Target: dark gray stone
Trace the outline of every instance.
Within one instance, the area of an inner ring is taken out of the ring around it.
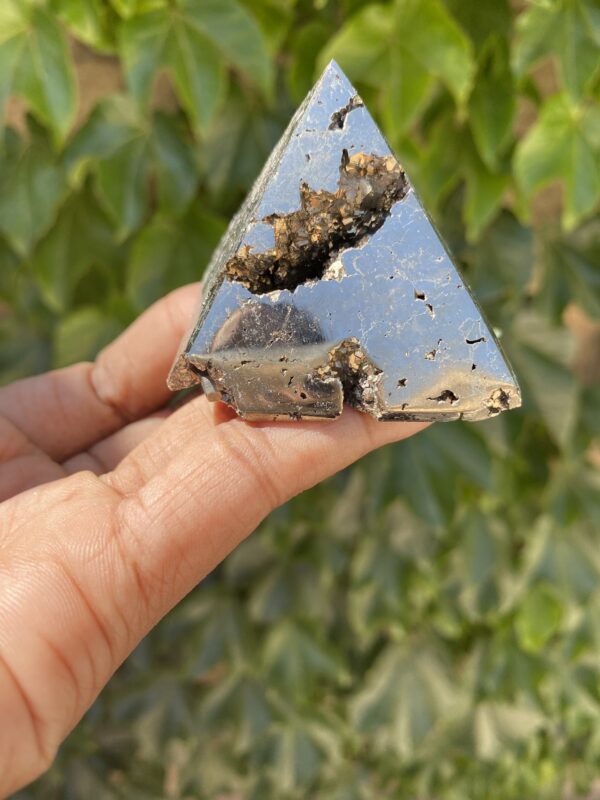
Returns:
[[[243,205],[231,223],[208,268],[200,317],[169,375],[169,386],[175,390],[199,383],[211,400],[222,399],[246,419],[333,418],[341,413],[343,400],[380,420],[479,420],[520,405],[520,392],[514,376],[406,176],[358,95],[338,66],[331,62],[292,120]]]

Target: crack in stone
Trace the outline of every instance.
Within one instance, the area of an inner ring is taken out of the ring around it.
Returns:
[[[408,186],[404,171],[393,156],[381,156],[358,153],[349,156],[347,150],[343,150],[338,187],[335,192],[311,189],[305,182],[300,186],[301,206],[299,210],[286,214],[272,214],[260,221],[273,225],[275,239],[275,248],[261,253],[253,253],[250,246],[242,246],[225,266],[225,273],[230,280],[239,282],[256,295],[283,289],[291,290],[308,281],[322,278],[341,250],[359,245],[383,225],[393,205],[405,196]]]
[[[332,113],[331,118],[331,122],[329,126],[329,130],[343,129],[347,115],[354,109],[365,106],[359,95],[354,95],[344,107]]]

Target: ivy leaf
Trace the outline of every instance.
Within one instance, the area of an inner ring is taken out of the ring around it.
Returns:
[[[523,572],[521,583],[527,590],[540,584],[552,586],[554,590],[559,592],[565,603],[570,602],[579,606],[588,600],[597,587],[600,574],[596,544],[593,536],[584,536],[581,530],[571,530],[568,539],[564,533],[564,528],[548,515],[539,518],[533,529],[528,533],[523,560]]]
[[[75,288],[78,282],[94,264],[112,265],[116,262],[115,253],[116,247],[113,230],[104,214],[87,190],[72,195],[61,210],[56,222],[43,240],[39,243],[32,257],[32,266],[41,292],[48,306],[57,313],[65,313],[71,305]]]
[[[517,75],[521,76],[532,66],[544,57],[555,55],[559,61],[564,86],[573,99],[580,99],[591,84],[598,69],[598,44],[595,40],[595,31],[591,23],[590,10],[593,15],[593,5],[585,0],[551,0],[543,3],[532,3],[519,17],[517,23],[517,33],[513,55],[513,66]]]
[[[507,345],[525,394],[525,403],[534,403],[546,424],[548,434],[563,449],[569,445],[576,424],[580,390],[568,366],[572,356],[573,340],[564,329],[553,329],[544,319],[532,312],[521,312],[515,319],[511,329],[507,334]]]
[[[114,9],[122,18],[127,19],[137,14],[142,14],[157,9],[163,8],[168,4],[168,0],[107,0]]]
[[[175,14],[172,8],[132,17],[123,27],[121,37],[121,50],[129,89],[133,97],[144,104],[148,102],[154,78],[161,68],[169,68],[181,102],[198,130],[204,129],[213,117],[224,90],[224,64],[217,49],[203,33],[190,26],[185,18]]]
[[[180,0],[181,11],[196,29],[203,32],[217,47],[229,63],[233,65],[249,80],[257,85],[269,97],[271,93],[273,76],[271,62],[262,33],[254,18],[238,0]]]
[[[464,699],[459,688],[453,685],[441,655],[431,650],[389,645],[383,651],[367,675],[363,686],[351,701],[350,710],[352,722],[358,732],[367,735],[375,752],[390,750],[400,757],[410,759],[419,753],[426,753],[428,739],[443,716],[447,718],[460,716],[464,710]]]
[[[417,159],[414,164],[414,179],[419,192],[424,198],[426,205],[433,209],[439,208],[441,203],[457,185],[461,178],[461,168],[464,157],[464,135],[451,110],[440,113],[430,127],[429,136],[426,146],[418,150]]]
[[[236,87],[232,85],[229,97],[205,135],[201,154],[202,158],[204,179],[208,188],[222,203],[232,207],[239,203],[264,164],[270,152],[282,133],[285,123],[267,113],[259,113],[255,104],[249,102],[247,97]]]
[[[538,120],[518,146],[515,156],[514,167],[516,178],[526,197],[530,198],[539,189],[555,180],[560,180],[564,186],[565,196],[563,223],[569,229],[595,208],[600,192],[600,168],[598,162],[598,150],[600,143],[600,109],[594,106],[574,106],[565,95],[556,95],[548,99],[542,107]]]
[[[195,193],[198,183],[198,172],[194,147],[187,135],[184,127],[176,117],[158,113],[154,115],[152,134],[149,144],[154,162],[158,187],[158,204],[160,208],[174,214],[182,213]]]
[[[324,755],[318,746],[301,725],[290,725],[282,728],[273,735],[273,753],[272,760],[273,764],[274,782],[279,792],[287,794],[298,790],[298,787],[307,786],[314,780],[324,759]]]
[[[396,138],[400,137],[415,118],[429,97],[434,81],[432,74],[405,48],[390,48],[390,72],[386,83],[387,89],[383,96],[383,117],[386,129],[392,137]]]
[[[464,32],[439,0],[396,0],[396,37],[418,62],[432,75],[440,79],[451,92],[459,106],[463,106],[471,90],[475,71],[472,44]]]
[[[393,136],[399,137],[414,119],[427,100],[436,78],[445,83],[459,104],[463,104],[469,94],[475,70],[471,45],[467,37],[441,3],[437,0],[397,0],[395,7],[373,4],[353,15],[322,52],[318,60],[321,68],[332,58],[336,58],[352,80],[377,88],[385,87],[382,92],[385,121]]]
[[[300,104],[312,86],[315,69],[315,64],[320,52],[329,40],[329,28],[319,21],[313,21],[304,26],[296,35],[294,40],[291,66],[287,74],[287,82],[293,99]]]
[[[155,219],[150,225],[146,226],[134,242],[127,272],[127,293],[133,304],[140,311],[172,289],[201,277],[203,268],[207,263],[225,228],[224,221],[194,208],[180,221],[164,218]]]
[[[256,83],[268,96],[272,83],[271,64],[260,30],[251,15],[235,0],[180,0],[175,6],[131,17],[123,26],[121,40],[125,70],[131,93],[139,102],[146,103],[149,99],[153,81],[159,69],[168,69],[183,105],[198,130],[204,130],[213,118],[224,91],[226,63],[233,64],[251,81]]]
[[[76,91],[72,65],[65,37],[53,14],[37,3],[24,3],[17,0],[6,0],[0,6],[0,111],[11,92],[21,95],[41,122],[49,126],[58,145],[63,143],[74,119],[76,108]]]
[[[478,756],[482,759],[496,759],[509,748],[512,744],[526,741],[545,725],[544,716],[535,708],[523,705],[513,705],[491,701],[485,701],[477,705],[474,720],[474,736]]]
[[[286,694],[291,693],[303,694],[321,681],[327,680],[342,683],[348,677],[329,651],[312,637],[309,633],[292,622],[284,622],[274,627],[265,644],[264,655],[270,681],[284,688]]]
[[[107,316],[99,309],[95,307],[85,307],[77,310],[62,319],[55,332],[54,341],[54,366],[58,368],[81,361],[93,360],[100,350],[118,336],[122,329],[121,323]]]
[[[466,224],[467,240],[471,242],[478,240],[487,226],[498,212],[505,193],[510,183],[510,177],[489,168],[480,158],[474,148],[470,148],[467,152],[465,167],[466,193],[463,215]]]
[[[546,644],[550,638],[556,634],[560,627],[563,616],[563,606],[557,592],[550,584],[537,583],[527,594],[519,608],[515,620],[515,629],[519,642],[524,649],[531,652],[539,652]]]
[[[318,68],[320,72],[332,58],[339,62],[351,80],[377,87],[386,84],[389,73],[389,43],[394,30],[394,20],[392,7],[374,2],[348,19],[338,33],[332,38],[319,57]],[[400,46],[400,40],[396,46]]]
[[[479,70],[469,105],[469,120],[474,139],[480,154],[487,166],[492,169],[497,168],[498,156],[505,147],[510,137],[515,107],[515,89],[508,61],[508,48],[504,39],[492,38],[480,56]]]
[[[114,14],[107,5],[100,0],[51,0],[51,7],[53,12],[68,28],[77,38],[89,46],[105,52],[112,53],[115,45],[113,32],[114,28]]]
[[[16,288],[19,263],[19,259],[3,238],[0,238],[0,298],[9,301],[13,296]]]
[[[472,270],[469,276],[477,297],[485,305],[489,305],[491,311],[498,308],[508,299],[512,305],[519,303],[531,278],[534,256],[533,248],[534,238],[531,230],[520,224],[512,214],[504,211],[488,229],[475,247],[471,248],[468,258]]]
[[[462,0],[444,0],[449,11],[462,28],[469,36],[479,52],[486,47],[490,39],[499,36],[507,39],[511,37],[512,23],[512,13],[508,0],[496,0],[492,3],[466,2]]]
[[[66,154],[67,165],[72,179],[81,181],[86,172],[90,171],[95,175],[98,194],[118,229],[119,238],[123,238],[139,226],[151,207],[150,180],[156,178],[156,197],[159,208],[174,214],[180,214],[186,209],[196,189],[198,177],[194,150],[177,118],[158,113],[149,121],[141,115],[128,97],[115,95],[100,103],[84,126],[73,139]]]
[[[28,256],[35,244],[53,223],[67,188],[64,171],[41,132],[33,130],[31,141],[27,143],[20,142],[16,134],[10,133],[5,139],[5,150],[0,162],[0,230],[16,252],[22,257]]]

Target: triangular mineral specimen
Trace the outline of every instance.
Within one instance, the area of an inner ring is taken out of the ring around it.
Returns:
[[[380,419],[479,420],[520,405],[520,394],[514,376],[406,176],[363,103],[339,67],[331,62],[292,120],[215,253],[207,274],[200,317],[172,370],[168,383],[173,390],[199,383],[211,399],[222,399],[246,419],[303,418],[332,418],[340,415],[344,401]]]

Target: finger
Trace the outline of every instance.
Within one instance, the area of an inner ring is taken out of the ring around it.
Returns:
[[[140,418],[162,406],[171,395],[166,385],[167,374],[198,300],[199,285],[190,285],[177,290],[156,303],[100,354],[94,364],[83,363],[35,377],[22,380],[0,389],[0,413],[24,434],[34,445],[57,461],[63,461],[122,427],[126,423]]]
[[[65,476],[65,471],[42,451],[34,445],[13,425],[7,420],[0,416],[0,503],[20,492],[46,482],[58,479]]]
[[[333,423],[304,422],[249,424],[237,418],[212,427],[198,423],[196,431],[190,431],[190,415],[195,404],[190,402],[186,416],[172,417],[155,438],[148,439],[141,448],[132,452],[121,468],[106,478],[110,486],[124,495],[119,508],[119,526],[140,571],[151,585],[152,577],[159,573],[174,594],[165,603],[173,602],[187,591],[218,562],[275,507],[351,463],[369,451],[389,442],[402,440],[427,426],[423,423],[380,423],[351,409],[345,410],[341,418]],[[166,430],[178,446],[166,453],[162,436]]]
[[[120,430],[93,445],[86,451],[79,453],[62,463],[62,467],[68,475],[83,471],[90,471],[97,475],[105,474],[115,469],[130,452],[151,436],[155,435],[171,411],[164,410],[127,425]]]

